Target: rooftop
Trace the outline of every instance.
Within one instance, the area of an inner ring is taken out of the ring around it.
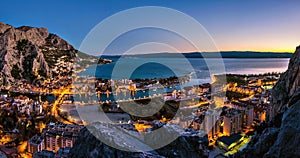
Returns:
[[[237,115],[241,113],[241,111],[233,108],[231,108],[227,110],[225,116],[227,117],[231,117]]]
[[[226,145],[229,146],[233,143],[236,142],[242,138],[243,137],[239,134],[234,134],[230,136],[223,136],[218,139],[218,141],[222,142]]]
[[[37,144],[37,145],[41,143],[43,143],[41,142],[45,139],[44,138],[43,136],[36,135],[32,137],[29,141],[29,143],[33,144]]]

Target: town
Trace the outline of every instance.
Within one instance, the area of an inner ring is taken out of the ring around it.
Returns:
[[[25,80],[13,85],[1,88],[0,105],[0,150],[8,157],[67,157],[86,121],[81,119],[75,107],[95,105],[110,117],[113,123],[122,125],[123,129],[135,131],[142,134],[152,131],[167,124],[175,124],[186,130],[202,131],[206,132],[207,142],[200,147],[207,151],[207,157],[211,154],[215,156],[227,156],[238,152],[246,146],[254,133],[259,131],[264,122],[273,116],[270,104],[270,91],[280,77],[280,73],[268,73],[253,75],[226,74],[227,83],[212,93],[212,85],[218,83],[212,83],[190,86],[181,86],[189,80],[189,75],[182,78],[172,77],[165,79],[138,79],[134,80],[124,79],[115,81],[81,76],[72,77],[60,76],[50,79],[45,79],[29,84]],[[142,114],[151,111],[152,105],[163,104],[162,108],[157,111],[153,116],[145,117],[136,116],[125,108],[133,103],[147,107],[138,112]],[[218,76],[215,76],[217,82]]]

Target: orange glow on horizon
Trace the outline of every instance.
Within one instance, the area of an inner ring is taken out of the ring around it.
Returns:
[[[295,46],[295,49],[219,49],[219,52],[263,52],[278,53],[294,53],[296,48]],[[216,52],[214,51],[206,51],[200,50],[202,51],[196,50],[188,50],[183,53],[199,52]]]
[[[230,49],[232,50],[219,50],[222,51],[237,51],[252,52],[265,52],[280,53],[294,53],[295,51],[295,49],[255,49],[247,50],[249,49],[243,50],[234,50]]]
[[[252,52],[265,52],[284,53],[294,53],[297,46],[299,46],[299,43],[295,42],[293,42],[281,45],[275,45],[279,43],[277,42],[275,42],[271,44],[267,43],[264,44],[260,43],[253,43],[249,45],[248,43],[248,45],[243,42],[238,42],[233,44],[231,43],[224,43],[220,41],[221,42],[216,42],[216,49],[214,50],[202,50],[200,47],[199,49],[186,45],[181,45],[177,46],[180,47],[180,52],[186,52],[184,53],[193,52],[217,52],[215,51],[224,52],[228,51],[235,52],[233,51]]]

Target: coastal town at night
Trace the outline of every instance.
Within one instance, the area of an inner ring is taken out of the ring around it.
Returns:
[[[96,1],[63,1],[59,0],[43,1],[32,0],[20,1],[1,0],[0,19],[0,158],[296,158],[300,157],[300,32],[299,9],[300,1],[292,0],[284,1],[280,0],[264,1],[259,0],[243,1],[236,0],[224,1],[174,1],[170,0],[156,1],[130,0]]]
[[[221,92],[226,92],[226,95],[222,96],[211,94],[212,84],[217,84],[217,75],[214,83],[209,83],[198,85],[184,87],[180,89],[179,85],[189,80],[189,77],[177,78],[137,80],[124,79],[115,81],[111,80],[97,79],[89,77],[77,77],[73,78],[65,76],[61,76],[54,79],[43,80],[39,81],[35,84],[30,84],[25,82],[21,82],[17,85],[6,87],[2,85],[1,94],[1,151],[12,157],[25,156],[32,157],[62,157],[66,156],[74,144],[80,131],[84,126],[84,122],[78,118],[78,113],[74,110],[76,106],[87,106],[98,103],[105,113],[116,116],[113,121],[116,124],[124,125],[124,129],[144,133],[150,131],[166,124],[177,124],[186,130],[203,131],[207,133],[207,141],[202,143],[201,148],[206,150],[206,157],[210,154],[221,155],[226,155],[234,154],[246,146],[254,132],[258,132],[268,118],[272,117],[272,110],[270,104],[270,90],[276,83],[281,73],[265,73],[267,74],[247,75],[237,75],[229,74],[225,76],[231,81],[217,90]],[[120,104],[129,103],[132,101],[138,101],[142,104],[154,98],[161,98],[165,104],[167,104],[173,108],[165,110],[151,118],[139,118],[129,115],[120,108]],[[83,91],[94,87],[98,100],[95,101],[88,99],[89,95]],[[186,117],[182,115],[175,116],[175,109],[181,108],[185,111],[190,112]],[[81,99],[76,102],[75,96],[80,98],[87,97],[86,102]],[[155,90],[156,93],[149,94],[148,90]],[[113,100],[112,96],[116,96],[120,100]],[[80,87],[81,91],[73,90]],[[82,85],[75,82],[79,80]],[[156,85],[164,85],[164,87],[159,87]],[[112,89],[114,89],[116,94],[113,94]],[[94,85],[90,87],[87,85]]]

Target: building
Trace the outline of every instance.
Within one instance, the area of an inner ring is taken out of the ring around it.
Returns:
[[[225,136],[229,136],[233,134],[240,133],[242,129],[242,115],[241,111],[234,109],[228,109],[228,110],[223,119],[223,133]]]
[[[30,115],[31,113],[42,114],[43,109],[42,105],[39,101],[35,101],[25,97],[20,97],[16,99],[14,99],[14,100],[12,104],[12,105],[17,107],[19,113],[24,114]]]
[[[241,109],[242,113],[242,126],[245,127],[251,127],[252,123],[253,125],[254,115],[254,110],[253,106],[247,106],[249,107],[245,107],[244,109]]]
[[[211,138],[218,134],[220,131],[220,122],[219,120],[220,116],[220,112],[216,110],[209,110],[205,112],[205,116],[204,120],[202,124],[202,129],[207,133],[209,138]]]
[[[28,152],[32,153],[39,152],[45,149],[44,137],[40,135],[36,135],[32,137],[28,142],[28,147],[27,145]]]
[[[242,127],[247,128],[245,127],[249,127],[253,124],[254,118],[254,106],[250,104],[239,102],[233,102],[232,104],[233,108],[241,111],[242,117]]]
[[[47,127],[43,129],[43,132],[42,132],[45,138],[45,149],[48,150],[55,152],[57,152],[59,148],[72,147],[76,139],[78,138],[80,130],[82,129],[82,126],[72,125],[74,124],[69,125],[65,124],[58,124],[50,123]]]
[[[42,110],[43,110],[42,104],[38,101],[32,101],[29,105],[29,110],[30,112],[34,112],[38,114],[42,114]]]

